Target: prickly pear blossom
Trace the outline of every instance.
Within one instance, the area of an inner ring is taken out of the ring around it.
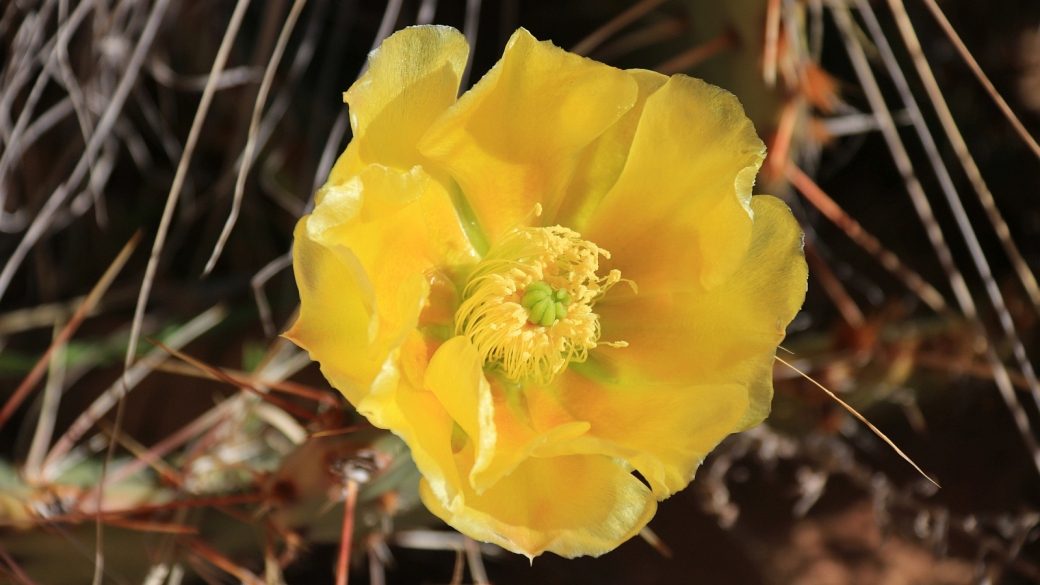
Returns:
[[[532,557],[548,550],[567,557],[604,554],[639,532],[655,513],[658,502],[687,486],[701,461],[726,435],[758,425],[770,411],[772,357],[806,292],[801,230],[781,200],[750,194],[766,150],[734,96],[696,79],[608,67],[536,40],[523,28],[513,35],[500,62],[471,89],[456,100],[469,49],[463,36],[452,28],[425,26],[400,30],[370,55],[370,69],[346,93],[354,137],[316,197],[316,208],[297,225],[294,266],[301,297],[300,318],[286,336],[308,350],[328,379],[371,422],[404,438],[422,475],[421,498],[434,515],[471,537]]]

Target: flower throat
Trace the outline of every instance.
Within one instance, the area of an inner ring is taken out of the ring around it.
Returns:
[[[600,344],[623,347],[625,342],[606,343],[599,341],[600,329],[598,316],[591,311],[596,300],[621,279],[620,271],[612,269],[604,278],[597,275],[600,255],[608,259],[610,254],[566,228],[557,226],[545,228],[522,228],[508,234],[493,246],[471,275],[463,292],[463,301],[455,315],[455,334],[468,336],[482,358],[485,369],[496,370],[509,379],[547,384],[571,362],[584,362],[589,350]]]

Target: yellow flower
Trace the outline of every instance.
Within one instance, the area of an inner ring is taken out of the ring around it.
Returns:
[[[532,557],[548,550],[567,557],[603,554],[640,531],[654,514],[658,502],[687,486],[700,462],[726,435],[758,425],[770,412],[772,356],[805,295],[806,274],[800,229],[782,201],[750,193],[766,150],[736,99],[726,91],[685,76],[618,70],[564,51],[521,30],[513,35],[501,60],[478,84],[455,101],[469,50],[463,36],[452,28],[427,26],[398,31],[371,54],[369,71],[346,92],[354,138],[319,191],[314,212],[298,222],[293,260],[301,298],[300,318],[286,336],[309,351],[331,383],[376,426],[389,429],[405,440],[422,475],[421,498],[434,514],[471,537]]]

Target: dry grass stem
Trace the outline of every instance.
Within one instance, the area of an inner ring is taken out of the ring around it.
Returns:
[[[1032,137],[1018,118],[990,81],[948,20],[935,0],[922,0],[941,27],[962,58],[969,66],[975,76],[1023,140],[1036,156],[1040,160],[1040,144]],[[891,7],[901,15],[896,18],[902,18],[906,15],[901,0],[888,0]]]
[[[925,59],[916,35],[901,4],[893,2],[892,6],[899,29],[939,120],[983,207],[1036,312],[1040,315],[1040,290],[1035,277],[1012,238],[1007,224],[999,210],[990,191],[983,178],[952,115],[929,65]],[[898,90],[945,195],[951,201],[959,199],[953,182],[904,75],[888,42],[868,2],[864,0],[855,0],[890,75]]]
[[[62,331],[54,339],[52,343],[23,382],[9,398],[0,411],[0,428],[11,417],[40,379],[48,366],[51,354],[59,347],[63,346],[72,336],[86,317],[96,306],[117,276],[136,247],[142,235],[139,230],[125,246],[78,308]]]
[[[76,419],[52,448],[43,463],[43,476],[49,477],[48,468],[56,464],[89,429],[117,403],[120,398],[129,392],[160,363],[166,359],[169,353],[157,347],[136,363],[85,410]],[[223,320],[228,312],[221,304],[202,313],[172,333],[166,340],[167,345],[174,348],[182,347],[204,333]]]
[[[306,0],[295,0],[293,5],[283,25],[273,52],[267,65],[253,109],[246,146],[240,162],[234,191],[231,211],[214,249],[203,271],[203,276],[209,275],[215,265],[237,220],[244,192],[245,182],[254,161],[254,153],[257,146],[259,130],[262,114],[278,67],[299,16],[306,4]]]
[[[776,360],[791,369],[822,390],[831,398],[838,403],[857,419],[863,423],[876,435],[880,438],[896,452],[900,457],[906,461],[926,479],[937,487],[941,487],[937,482],[930,477],[897,446],[883,433],[852,407],[838,397],[831,391],[821,384],[791,364],[779,357],[775,357]]]
[[[915,175],[907,153],[872,73],[862,48],[851,39],[852,21],[848,8],[836,7],[833,10],[855,68],[873,109],[881,122],[882,132],[905,181],[912,198],[942,263],[946,266],[948,261],[948,272],[962,310],[969,319],[977,319],[977,312],[966,289],[960,291],[959,286],[965,286],[959,271],[954,265],[940,228],[935,220],[922,188]],[[1040,385],[1000,289],[992,275],[992,271],[961,201],[955,191],[944,191],[960,231],[966,242],[976,268],[982,278],[986,291],[995,310],[1004,333],[1011,345],[1016,360],[1029,385],[1036,405],[1040,409]],[[909,109],[913,106],[911,102],[906,104]]]

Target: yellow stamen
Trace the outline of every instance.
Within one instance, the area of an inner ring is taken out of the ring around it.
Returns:
[[[604,278],[597,275],[600,255],[609,259],[608,252],[581,238],[577,232],[558,226],[547,228],[525,228],[510,233],[492,247],[470,277],[463,294],[464,299],[455,316],[456,334],[467,336],[479,352],[486,368],[498,371],[510,379],[547,384],[571,362],[585,362],[589,350],[597,346],[600,333],[598,317],[592,310],[595,301],[621,279],[619,270],[612,270]]]

